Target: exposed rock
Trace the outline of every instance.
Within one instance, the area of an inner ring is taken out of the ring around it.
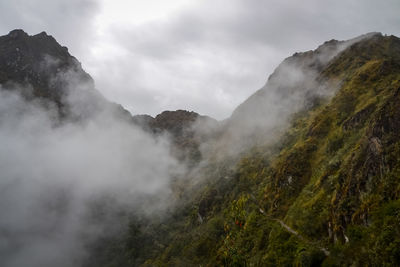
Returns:
[[[161,134],[165,133],[169,134],[174,145],[172,151],[175,156],[182,161],[186,161],[189,165],[194,164],[201,159],[201,153],[199,149],[200,143],[205,138],[202,131],[201,127],[215,127],[218,123],[217,121],[207,116],[203,116],[193,111],[179,110],[175,111],[165,111],[153,118],[148,116],[143,117],[138,117],[137,120],[141,120],[147,129],[149,129],[155,134]]]
[[[62,46],[51,36],[44,32],[31,36],[26,33],[21,29],[11,31],[8,35],[0,36],[0,84],[2,89],[15,90],[28,99],[34,98],[38,98],[55,103],[58,107],[61,116],[70,118],[74,120],[79,120],[97,114],[106,109],[117,116],[130,120],[132,116],[122,106],[107,101],[95,88],[93,79],[82,69],[81,64],[76,58],[70,55],[67,48]],[[71,96],[75,99],[73,107],[69,104]]]
[[[371,113],[375,110],[375,106],[372,104],[371,104],[366,107],[358,112],[353,116],[347,120],[343,123],[343,129],[346,130],[350,130],[361,126],[364,125],[364,124],[369,117]]]

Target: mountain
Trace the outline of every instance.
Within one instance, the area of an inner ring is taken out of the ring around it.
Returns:
[[[181,110],[175,111],[166,111],[153,118],[148,115],[139,115],[133,116],[120,105],[107,100],[96,90],[94,81],[90,75],[83,70],[80,62],[68,52],[67,48],[61,45],[51,36],[44,32],[31,36],[19,28],[4,36],[0,36],[0,84],[3,89],[17,91],[28,99],[41,100],[43,105],[55,104],[61,116],[76,120],[96,116],[106,111],[132,122],[155,134],[169,133],[174,141],[184,150],[191,150],[191,153],[198,153],[196,144],[193,140],[194,132],[189,130],[197,119],[216,123],[214,119],[191,112]]]
[[[399,136],[400,106],[400,38],[373,33],[345,42],[331,40],[313,51],[298,53],[286,59],[270,77],[265,87],[256,93],[235,110],[224,133],[218,136],[217,147],[234,144],[236,123],[246,130],[235,136],[258,137],[257,142],[243,142],[240,147],[239,161],[210,161],[196,175],[204,179],[202,185],[187,193],[183,206],[162,220],[132,221],[130,232],[116,242],[122,249],[116,256],[108,253],[114,249],[102,251],[102,255],[110,255],[109,266],[127,265],[165,266],[397,266],[400,262],[400,229],[399,225],[400,203],[400,140]],[[268,134],[267,128],[273,130],[276,125],[279,131]],[[283,107],[276,103],[277,99],[283,101]],[[334,53],[324,54],[325,49]],[[242,119],[252,120],[250,124]]]
[[[90,84],[93,86],[93,80],[81,67],[80,63],[68,53],[68,49],[59,45],[55,39],[44,32],[33,36],[30,36],[22,30],[13,30],[7,35],[0,37],[0,83],[3,85],[8,85],[12,86],[13,84],[28,85],[32,87],[32,92],[35,97],[41,97],[48,98],[58,103],[60,103],[62,97],[66,92],[65,84],[52,83],[51,80],[59,73],[72,70],[77,74],[77,79]]]
[[[189,165],[182,177],[175,177],[170,188],[177,201],[161,215],[132,216],[127,230],[115,236],[100,240],[89,248],[85,266],[400,266],[400,38],[371,33],[346,41],[329,40],[314,50],[295,54],[283,61],[271,75],[266,84],[235,109],[231,117],[222,123],[193,112],[181,110],[163,112],[154,118],[147,115],[132,116],[121,107],[106,100],[95,90],[93,81],[71,54],[46,33],[30,36],[18,29],[0,38],[0,83],[4,90],[17,90],[29,100],[41,99],[49,109],[54,103],[63,118],[73,117],[75,121],[96,115],[102,117],[103,109],[111,109],[155,136],[167,134],[172,141],[172,151],[179,160]],[[75,101],[78,95],[81,100],[76,107]]]
[[[93,79],[82,69],[81,64],[76,58],[70,55],[67,48],[60,45],[53,37],[48,35],[44,32],[31,36],[26,33],[23,30],[17,29],[12,31],[7,35],[0,37],[0,84],[4,90],[9,90],[16,91],[27,99],[31,99],[40,100],[42,104],[51,108],[55,105],[60,117],[64,119],[75,120],[80,120],[91,117],[107,110],[127,120],[131,119],[131,115],[120,105],[108,101],[96,90]]]

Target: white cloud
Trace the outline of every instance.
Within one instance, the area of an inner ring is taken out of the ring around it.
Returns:
[[[112,100],[121,103],[135,113],[149,113],[153,115],[167,109],[187,109],[210,115],[221,119],[230,115],[234,108],[265,83],[267,77],[282,59],[295,52],[313,49],[328,39],[347,39],[371,31],[400,35],[400,1],[388,0],[383,3],[371,0],[329,1],[306,0],[300,3],[296,1],[226,0],[206,0],[202,1],[186,0],[164,1],[159,0],[143,1],[114,0],[56,1],[39,1],[18,0],[0,2],[0,30],[5,33],[14,28],[23,28],[32,34],[45,30],[56,37],[63,45],[67,45],[72,53],[82,62],[84,67],[95,79],[98,89]]]
[[[170,153],[170,148],[167,140],[161,137],[156,139],[106,109],[78,123],[58,122],[56,110],[44,108],[38,99],[29,103],[15,93],[0,89],[0,166],[1,171],[0,184],[0,213],[4,215],[0,217],[0,265],[7,267],[31,266],[36,267],[58,266],[62,267],[79,266],[85,258],[88,246],[100,237],[115,235],[127,227],[127,215],[136,212],[148,214],[165,210],[171,202],[170,177],[182,170]],[[80,112],[81,103],[72,102],[78,98],[73,97],[75,88],[67,99],[70,106]],[[87,107],[92,104],[86,101]]]

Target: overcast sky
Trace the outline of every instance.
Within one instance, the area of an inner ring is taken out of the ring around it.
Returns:
[[[108,99],[120,103],[134,114],[157,114],[164,110],[188,109],[221,119],[228,117],[234,108],[265,83],[268,76],[281,61],[295,52],[309,50],[330,39],[348,39],[367,32],[375,31],[400,36],[400,0],[302,0],[152,0],[0,0],[0,35],[7,34],[11,29],[22,28],[31,35],[44,31],[53,36],[82,62],[84,68],[95,79],[97,87]]]

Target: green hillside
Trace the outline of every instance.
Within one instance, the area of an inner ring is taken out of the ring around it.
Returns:
[[[334,97],[315,99],[313,105],[292,115],[290,127],[277,143],[254,146],[232,167],[228,161],[210,163],[200,171],[206,179],[204,183],[191,191],[181,207],[166,218],[134,220],[131,224],[129,234],[118,240],[107,241],[108,245],[98,251],[97,261],[107,266],[135,265],[160,266],[366,266],[398,266],[400,262],[400,66],[400,38],[377,34],[372,37],[353,44],[338,55],[319,71],[317,80],[340,85]]]

